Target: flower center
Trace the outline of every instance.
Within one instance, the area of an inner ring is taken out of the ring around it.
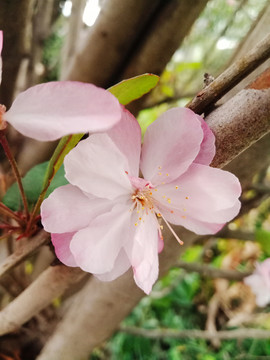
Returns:
[[[153,194],[157,190],[151,183],[146,181],[146,180],[141,178],[137,178],[129,176],[131,183],[135,189],[135,190],[131,197],[133,201],[133,205],[131,211],[135,209],[138,215],[138,219],[134,225],[138,227],[139,222],[143,220],[144,215],[149,215],[149,211],[153,214],[155,213],[158,218],[162,218],[178,242],[182,245],[183,243],[179,238],[175,232],[159,210],[158,201],[154,199]],[[157,227],[159,234],[160,238],[163,239],[161,231],[164,227],[157,222]],[[172,199],[167,198],[167,202],[170,204]]]
[[[142,190],[136,189],[136,190],[132,196],[132,200],[134,201],[135,205],[139,211],[142,210],[143,210],[146,208],[150,210],[153,210],[154,208],[152,194],[152,188],[151,190],[149,185]]]

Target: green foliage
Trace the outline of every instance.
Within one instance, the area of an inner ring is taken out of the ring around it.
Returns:
[[[146,94],[156,86],[159,80],[159,76],[152,74],[144,74],[125,80],[124,80],[108,89],[119,101],[122,105],[126,105],[131,102],[141,97]]]
[[[262,228],[258,228],[257,230],[256,228],[255,235],[256,241],[258,241],[261,245],[263,251],[267,257],[270,257],[270,232]]]
[[[22,180],[23,185],[30,208],[35,204],[42,190],[43,186],[44,177],[47,170],[48,164],[50,162],[45,162],[32,168],[25,176]],[[3,203],[11,209],[15,211],[19,210],[23,207],[17,183],[14,183],[8,190],[3,199]],[[64,185],[68,183],[64,176],[64,169],[63,164],[53,179],[46,193],[46,197],[55,189],[60,186]]]

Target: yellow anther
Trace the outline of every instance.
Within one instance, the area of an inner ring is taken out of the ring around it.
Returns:
[[[163,184],[165,184],[165,182],[160,183]]]
[[[138,223],[135,223],[135,226],[138,226]]]
[[[183,211],[187,211],[186,207],[185,209],[184,207]]]
[[[142,211],[143,210],[146,208],[142,207]]]
[[[141,221],[142,219],[140,216],[139,220]]]
[[[154,189],[154,191],[157,191],[157,189]]]
[[[166,175],[167,176],[169,176],[168,172]]]
[[[164,194],[163,196],[164,200],[166,197]]]
[[[152,192],[148,193],[151,195],[152,195]]]
[[[157,174],[161,176],[163,174],[160,172]]]
[[[158,215],[156,216],[161,217],[161,214],[159,213],[156,214]]]
[[[167,201],[170,205],[171,202],[171,199],[169,198],[168,197]]]
[[[180,216],[184,219],[186,219],[186,216]]]
[[[160,229],[163,230],[163,225],[160,225]]]
[[[174,187],[177,189],[180,187],[176,186]]]
[[[185,199],[189,199],[188,195],[187,197],[186,195]]]

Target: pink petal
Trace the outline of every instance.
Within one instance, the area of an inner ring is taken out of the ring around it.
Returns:
[[[124,250],[122,248],[119,253],[115,261],[113,269],[109,272],[103,274],[95,275],[99,280],[104,281],[112,281],[124,274],[130,267],[131,265],[129,260]]]
[[[144,138],[144,142],[142,150],[141,169],[145,179],[150,180],[155,186],[164,182],[170,182],[185,172],[197,156],[199,152],[201,143],[203,139],[203,131],[200,122],[195,113],[186,108],[174,108],[166,112],[162,115],[153,123],[148,128]]]
[[[207,124],[201,116],[197,115],[196,114],[198,120],[200,120],[204,135],[203,142],[202,140],[200,151],[195,160],[193,161],[196,163],[205,165],[209,165],[212,161],[215,155],[216,150],[215,145],[215,137],[213,133]]]
[[[64,165],[65,165],[66,177],[70,183],[78,187],[89,194],[102,198],[113,199],[122,195],[131,194],[132,188],[128,176],[125,171],[127,171],[128,167],[127,159],[120,151],[107,134],[94,134],[87,139],[80,142],[65,158]]]
[[[249,286],[256,297],[256,304],[261,307],[263,307],[267,305],[270,301],[270,290],[266,285],[262,276],[255,271],[255,273],[249,276],[244,279],[244,283]]]
[[[72,233],[52,234],[51,235],[51,239],[54,246],[56,255],[59,260],[64,264],[71,267],[76,267],[78,266],[75,261],[74,257],[70,250],[70,243],[74,234],[75,234],[73,231]]]
[[[87,196],[78,188],[69,184],[58,188],[41,204],[41,219],[45,230],[52,233],[60,233],[73,232],[85,227],[98,215],[102,213],[105,209],[108,210],[112,207],[112,203],[105,199],[101,199]]]
[[[211,223],[204,221],[204,222],[186,215],[186,213],[174,209],[173,211],[167,208],[169,207],[164,207],[159,204],[158,208],[167,221],[172,224],[182,226],[191,231],[199,235],[215,234],[216,233],[222,229],[222,227],[226,224],[222,223],[223,224],[215,223]],[[181,240],[181,235],[180,238]]]
[[[132,176],[138,176],[139,170],[139,166],[141,147],[141,129],[135,117],[128,111],[122,106],[122,117],[120,121],[114,127],[110,129],[107,133],[120,150],[126,157],[128,161],[129,167],[128,173]]]
[[[79,231],[74,235],[70,245],[71,252],[73,253],[76,263],[85,271],[95,274],[104,274],[113,270],[115,262],[122,248],[126,242],[130,241],[130,236],[131,232],[130,223],[131,217],[130,206],[126,205],[116,205],[111,211],[101,215],[92,221],[88,227]]]
[[[16,98],[11,107],[4,115],[4,120],[8,121],[14,128],[24,135],[38,140],[45,141],[54,140],[68,134],[101,131],[109,129],[119,121],[121,116],[121,110],[120,105],[115,97],[105,90],[90,84],[75,82],[63,81],[65,82],[53,82],[34,86],[23,92]]]
[[[151,292],[153,284],[155,283],[158,277],[158,273],[159,269],[158,262],[159,238],[158,231],[159,225],[155,215],[150,213],[145,213],[141,220],[136,227],[136,231],[134,237],[133,243],[127,243],[125,247],[133,268],[134,275],[134,279],[137,285],[147,294]]]
[[[181,216],[188,217],[204,222],[210,223],[223,224],[236,216],[240,208],[240,203],[238,199],[241,193],[241,187],[237,178],[232,174],[222,170],[199,164],[192,164],[186,173],[171,183],[159,186],[153,195],[158,202],[171,211],[178,211]]]

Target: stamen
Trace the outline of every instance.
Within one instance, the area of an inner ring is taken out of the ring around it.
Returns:
[[[180,245],[183,245],[184,243],[177,235],[173,229],[170,225],[162,215],[161,213],[161,216],[164,221],[174,236]]]

